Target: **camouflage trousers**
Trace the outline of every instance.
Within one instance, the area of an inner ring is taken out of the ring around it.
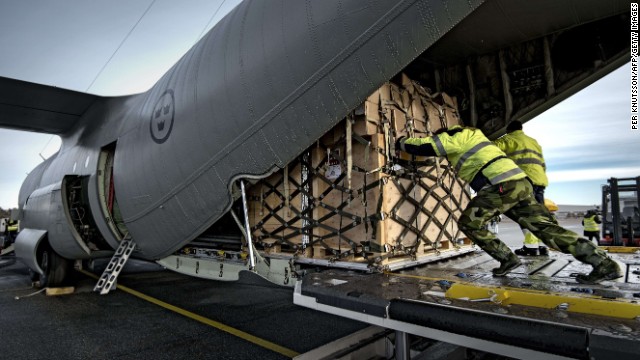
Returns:
[[[503,214],[518,223],[521,227],[529,230],[549,247],[565,253],[570,253],[579,261],[596,266],[606,258],[606,254],[591,242],[575,233],[560,226],[545,206],[538,203],[534,198],[532,186],[526,179],[514,180],[487,187],[479,191],[476,197],[472,199],[459,220],[459,227],[472,241],[496,260],[503,261],[510,257],[512,253],[508,246],[498,239],[495,234],[486,229],[485,226],[490,219],[498,215]]]

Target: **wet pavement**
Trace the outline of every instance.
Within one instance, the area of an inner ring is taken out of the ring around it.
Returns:
[[[153,263],[130,260],[120,277],[118,284],[150,297],[151,302],[119,289],[102,296],[92,291],[96,280],[78,272],[75,291],[72,295],[48,296],[32,287],[27,268],[11,256],[1,256],[0,264],[0,358],[5,359],[235,359],[287,359],[298,353],[303,353],[364,328],[367,324],[293,305],[293,288],[276,286],[254,275],[244,274],[239,282],[220,282],[195,278],[168,271]],[[499,235],[510,247],[520,247],[522,235],[516,224],[507,220],[499,225]],[[438,272],[449,266],[445,262],[440,269],[436,265],[429,268],[436,273],[420,274],[443,277]],[[475,260],[478,267],[493,265],[491,259]],[[567,223],[567,228],[578,232],[579,223]],[[203,318],[205,322],[185,316],[186,312]],[[158,305],[161,303],[176,307],[177,311]],[[99,261],[95,273],[99,275],[101,269]],[[515,280],[526,274],[515,274]],[[379,283],[381,289],[389,287]]]
[[[209,325],[204,324],[120,290],[102,296],[91,291],[96,281],[79,273],[75,293],[70,295],[48,296],[43,293],[32,295],[37,289],[32,288],[26,267],[8,255],[0,258],[0,358],[5,359],[263,359],[285,359],[290,357]],[[125,268],[119,279],[120,284],[183,310],[223,324],[296,353],[303,353],[365,327],[362,323],[329,315],[294,305],[292,301],[292,289],[272,285],[252,275],[243,276],[239,282],[229,283],[198,279],[167,271],[154,264],[132,260]]]

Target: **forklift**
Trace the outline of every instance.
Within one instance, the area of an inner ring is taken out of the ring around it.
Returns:
[[[608,179],[608,184],[602,186],[602,234],[599,244],[603,246],[640,246],[640,176],[633,178],[612,178]]]

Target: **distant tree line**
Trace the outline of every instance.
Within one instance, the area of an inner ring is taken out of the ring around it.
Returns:
[[[0,218],[6,218],[10,217],[11,211],[11,209],[3,209],[1,206],[0,208]]]

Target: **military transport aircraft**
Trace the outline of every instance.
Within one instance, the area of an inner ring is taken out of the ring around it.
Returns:
[[[245,0],[236,7],[177,62],[148,92],[122,97],[104,97],[2,77],[0,81],[0,127],[60,135],[62,141],[61,150],[29,173],[19,193],[21,231],[16,242],[16,253],[40,279],[42,287],[64,282],[71,261],[111,256],[125,238],[136,243],[136,256],[152,260],[164,259],[212,228],[232,207],[239,195],[234,184],[239,180],[260,178],[286,165],[365,100],[369,94],[402,71],[430,88],[457,96],[464,123],[481,128],[489,137],[499,136],[510,119],[528,120],[630,61],[630,1],[511,0],[407,0],[389,1],[335,0],[309,1],[284,0],[279,2]]]

